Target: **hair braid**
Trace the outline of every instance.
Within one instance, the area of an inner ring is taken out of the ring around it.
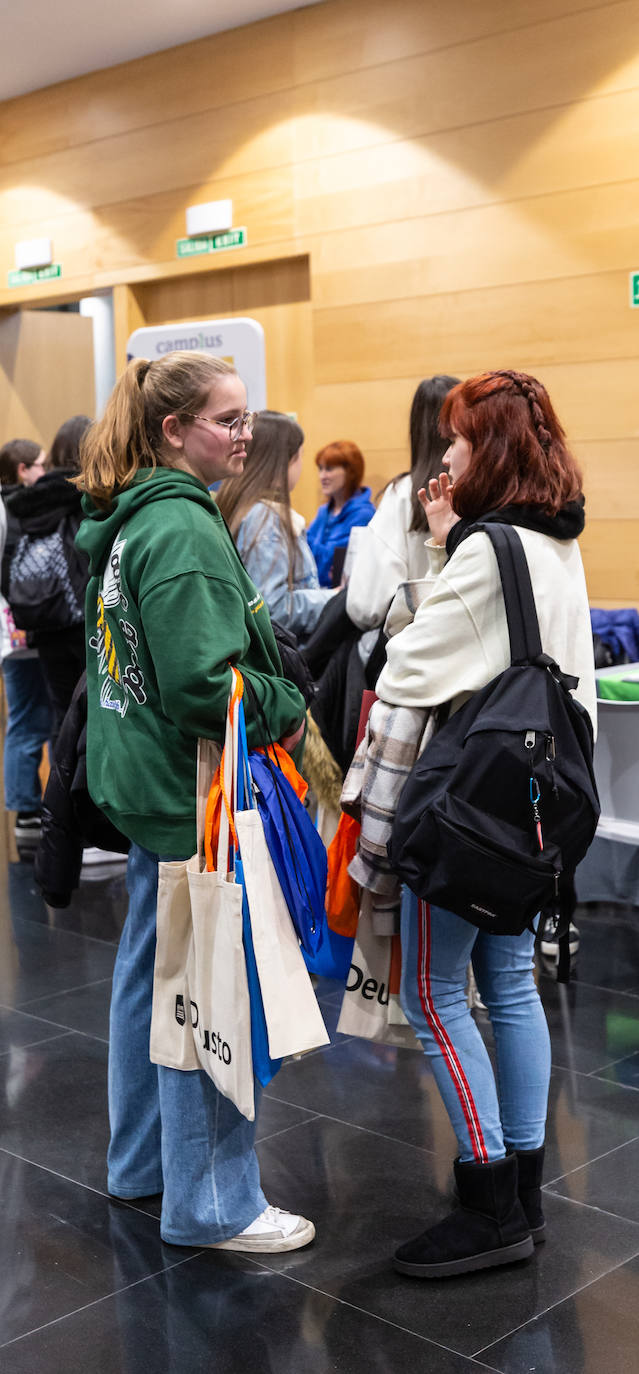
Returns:
[[[518,392],[527,401],[530,411],[532,421],[538,441],[544,453],[548,454],[552,441],[552,437],[546,425],[543,411],[539,403],[536,387],[537,383],[529,375],[512,370],[501,370],[495,375],[509,379]]]

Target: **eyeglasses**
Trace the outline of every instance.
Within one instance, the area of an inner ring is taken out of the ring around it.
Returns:
[[[234,441],[239,437],[245,428],[252,434],[257,413],[248,411],[232,420],[215,419],[185,411],[181,413],[195,419],[199,419],[211,425],[220,425],[228,429],[230,439]]]

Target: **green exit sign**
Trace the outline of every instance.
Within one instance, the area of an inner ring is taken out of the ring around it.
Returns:
[[[30,284],[34,282],[50,280],[61,276],[62,273],[61,264],[52,264],[45,267],[37,269],[29,269],[8,271],[8,286],[11,288]]]
[[[630,271],[630,306],[634,308],[639,308],[639,271]]]
[[[247,241],[247,232],[245,226],[213,234],[179,239],[176,243],[177,257],[188,257],[236,248],[245,245]]]

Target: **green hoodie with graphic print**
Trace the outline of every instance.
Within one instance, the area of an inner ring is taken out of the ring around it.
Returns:
[[[88,709],[87,772],[90,795],[128,838],[163,857],[189,857],[196,848],[195,807],[197,737],[222,738],[233,662],[250,681],[261,702],[273,740],[296,728],[304,717],[304,698],[284,676],[266,605],[243,567],[221,514],[203,483],[184,472],[160,467],[139,472],[129,487],[117,495],[108,510],[98,510],[86,495],[83,501],[85,515],[76,542],[90,557],[90,575],[86,604]],[[246,706],[248,744],[262,743],[261,732]]]

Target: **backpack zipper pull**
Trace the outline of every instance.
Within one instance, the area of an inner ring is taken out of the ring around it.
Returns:
[[[531,750],[535,747],[536,737],[535,731],[529,729],[526,732],[524,742],[524,746],[527,750]]]
[[[546,752],[545,754],[546,760],[550,765],[550,770],[552,790],[555,799],[559,801],[559,793],[557,785],[554,767],[554,762],[556,757],[555,742],[553,735],[546,735]]]
[[[538,842],[540,851],[544,849],[541,819],[539,808],[540,790],[538,782],[534,775],[531,775],[529,783],[529,791]]]

